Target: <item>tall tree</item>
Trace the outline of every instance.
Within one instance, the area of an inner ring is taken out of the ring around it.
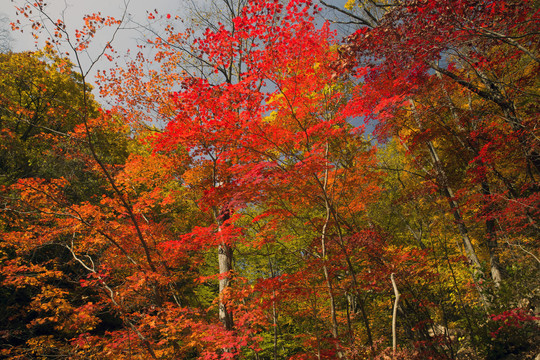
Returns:
[[[537,163],[538,151],[534,125],[535,111],[530,106],[530,96],[533,96],[536,79],[530,70],[539,68],[532,42],[535,33],[530,26],[537,17],[529,2],[482,2],[440,2],[420,1],[413,5],[403,4],[391,6],[376,27],[361,29],[351,36],[348,48],[366,68],[361,72],[366,82],[358,96],[367,116],[376,116],[379,123],[379,132],[382,136],[399,133],[407,127],[416,129],[421,135],[410,139],[422,141],[430,158],[428,171],[433,171],[438,186],[447,199],[462,238],[464,248],[471,263],[481,272],[483,267],[469,234],[469,230],[455,196],[463,186],[454,180],[441,152],[437,137],[450,135],[465,152],[466,156],[461,155],[460,169],[481,167],[482,171],[487,171],[486,164],[491,164],[491,174],[477,179],[485,204],[489,209],[494,189],[489,179],[492,173],[494,181],[502,181],[504,193],[514,186],[497,168],[498,164],[488,157],[496,153],[485,150],[498,141],[493,128],[498,128],[507,134],[501,136],[516,140],[515,151],[508,149],[522,164],[520,172],[528,187],[534,188],[539,173]],[[490,251],[492,279],[497,283],[502,279],[496,253],[497,245],[493,219],[486,219],[486,243]],[[421,94],[428,89],[439,91],[440,103],[448,112],[448,118],[435,124],[422,116],[435,112],[433,102],[424,108],[425,99]],[[472,112],[478,103],[482,109],[498,116],[490,125],[482,124],[462,109],[467,102]],[[394,120],[395,110],[407,108],[412,121],[406,124]],[[461,101],[453,98],[457,90],[455,86],[462,90]],[[524,203],[529,204],[537,197],[532,191]],[[483,133],[486,138],[479,141],[478,132],[490,128],[489,133]],[[535,227],[536,220],[529,216],[530,227]],[[434,128],[440,124],[444,126],[441,133]],[[434,83],[430,88],[424,85]],[[427,27],[426,21],[433,22]]]

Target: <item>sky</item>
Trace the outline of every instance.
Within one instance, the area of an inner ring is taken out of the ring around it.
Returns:
[[[102,15],[108,15],[116,17],[120,17],[127,8],[128,17],[138,22],[146,24],[147,16],[147,10],[157,9],[161,13],[181,14],[180,1],[170,0],[153,0],[150,2],[146,0],[132,0],[128,1],[120,0],[48,0],[46,11],[53,19],[57,19],[64,18],[67,26],[73,29],[79,27],[83,24],[82,19],[85,14],[88,14],[101,12]],[[24,33],[13,33],[13,52],[31,50],[35,48],[35,42],[27,28]],[[15,6],[20,6],[25,3],[25,0],[0,0],[7,5],[1,7],[1,12],[8,16],[11,21],[17,20],[16,10]],[[133,30],[126,30],[116,42],[126,44],[125,41],[136,36],[137,32]]]
[[[75,29],[81,29],[84,23],[83,16],[100,12],[102,16],[110,16],[121,19],[125,11],[127,21],[124,29],[118,32],[112,42],[113,47],[121,57],[130,50],[132,54],[138,51],[137,45],[144,43],[145,35],[141,26],[152,27],[153,22],[164,21],[158,17],[155,21],[148,20],[148,11],[156,12],[166,18],[166,14],[171,14],[173,19],[176,15],[182,18],[189,17],[187,8],[191,2],[199,0],[68,0],[46,0],[46,13],[54,20],[63,19],[69,33],[73,34]],[[11,33],[11,48],[12,52],[34,51],[42,48],[45,44],[45,39],[50,37],[44,32],[38,40],[33,38],[29,24],[21,15],[17,16],[16,6],[23,6],[26,0],[0,0],[0,16],[13,22],[19,19],[24,26],[20,26],[23,32],[17,31]],[[112,67],[114,63],[109,62],[106,58],[102,58],[94,66],[90,67],[93,61],[111,38],[111,28],[104,28],[92,41],[90,46],[86,53],[82,55],[83,72],[88,72],[87,81],[92,84],[98,70],[106,70]],[[96,87],[93,92],[96,97],[100,98]],[[121,67],[122,58],[116,60]],[[7,24],[0,24],[5,28]]]
[[[105,15],[120,17],[126,9],[129,18],[140,24],[148,25],[149,23],[147,11],[156,9],[160,15],[170,14],[179,16],[183,18],[188,16],[190,6],[197,5],[200,0],[86,0],[47,0],[47,12],[54,19],[64,18],[67,26],[73,29],[82,26],[82,17],[87,14],[100,12]],[[17,32],[12,34],[13,39],[12,50],[16,52],[36,49],[35,41],[30,34],[28,26],[23,33]],[[141,39],[140,34],[133,28],[122,32],[115,42],[117,48],[130,48],[136,43],[136,39]],[[11,22],[17,19],[15,6],[22,6],[27,0],[0,0],[0,15],[4,14]],[[326,0],[331,4],[342,8],[347,0]],[[39,47],[44,44],[37,43]]]
[[[84,23],[82,19],[84,15],[101,12],[101,16],[112,16],[120,19],[125,11],[129,20],[134,21],[127,23],[128,29],[121,30],[114,39],[113,45],[120,55],[133,48],[144,39],[134,22],[146,26],[151,25],[148,16],[147,10],[157,10],[159,14],[177,14],[181,16],[186,16],[180,5],[182,1],[168,0],[125,0],[47,0],[46,13],[53,19],[63,19],[70,33],[74,33],[74,29],[80,29]],[[15,52],[36,50],[43,47],[44,41],[48,36],[45,34],[37,41],[32,37],[29,25],[23,21],[21,16],[17,17],[15,7],[24,4],[25,0],[0,0],[8,6],[1,6],[0,11],[13,21],[19,18],[24,26],[22,26],[23,33],[17,31],[12,33],[11,49]],[[92,42],[88,55],[92,58],[103,49],[104,45],[111,40],[111,28],[105,28]]]
[[[176,15],[183,19],[189,19],[190,8],[200,5],[204,0],[70,0],[44,0],[47,4],[46,13],[54,20],[63,18],[68,31],[72,33],[83,25],[83,16],[88,14],[101,12],[102,16],[112,16],[120,19],[125,11],[128,20],[126,24],[127,29],[121,30],[116,36],[112,45],[119,55],[126,54],[129,49],[133,53],[137,51],[137,44],[144,43],[144,39],[147,35],[142,32],[140,24],[146,27],[152,27],[152,20],[148,20],[148,11],[157,11],[159,18],[153,21],[172,21]],[[0,0],[0,14],[14,23],[19,17],[23,32],[16,31],[12,33],[11,50],[15,52],[36,50],[43,47],[47,34],[42,34],[40,39],[36,41],[31,34],[29,23],[21,16],[17,17],[15,6],[22,6],[28,0]],[[86,56],[82,61],[84,71],[88,70],[93,59],[100,53],[107,42],[111,40],[111,28],[106,28],[93,40]],[[114,65],[103,57],[88,73],[87,81],[92,83],[98,69],[106,70]],[[326,0],[331,4],[343,8],[345,0]],[[166,14],[171,14],[173,19],[167,20]],[[99,97],[95,90],[94,95]],[[4,22],[3,27],[8,27]],[[164,25],[160,24],[159,29]]]

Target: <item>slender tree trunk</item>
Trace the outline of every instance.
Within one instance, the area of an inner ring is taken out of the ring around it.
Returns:
[[[329,215],[332,215],[337,226],[339,241],[338,243],[345,257],[347,264],[353,283],[353,287],[356,294],[362,317],[366,330],[368,341],[370,348],[373,348],[373,340],[368,316],[367,315],[364,301],[361,296],[359,289],[355,270],[353,266],[349,255],[345,247],[344,241],[339,224],[339,219],[335,209],[330,201],[327,190],[328,177],[326,173],[323,183],[320,184],[324,196],[327,213],[327,220],[325,224],[329,221]],[[351,339],[353,338],[351,330]]]
[[[463,219],[457,203],[455,200],[454,193],[449,184],[448,178],[440,160],[438,153],[430,140],[426,144],[432,160],[432,166],[436,172],[439,185],[442,189],[443,194],[446,198],[448,202],[459,231],[466,254],[468,258],[475,270],[475,276],[483,276],[482,267],[480,262],[477,256],[466,226]],[[413,113],[413,117],[421,131],[423,128],[419,120],[414,101],[410,99],[411,108]]]
[[[273,294],[274,298],[272,305],[272,317],[274,330],[273,333],[273,356],[274,360],[278,360],[278,332],[277,315],[277,311],[275,301],[275,290],[273,290]]]
[[[330,312],[332,324],[332,333],[333,337],[337,340],[339,335],[338,330],[338,325],[336,315],[335,304],[335,300],[333,288],[331,280],[329,274],[327,264],[327,260],[326,241],[325,237],[326,233],[326,227],[328,223],[329,215],[329,209],[327,212],[327,218],[326,222],[323,227],[323,233],[321,237],[321,255],[323,263],[323,271],[328,292],[330,300]]]
[[[230,286],[230,280],[228,276],[224,276],[224,274],[228,274],[232,269],[232,263],[233,251],[231,247],[225,243],[221,243],[218,248],[219,274],[220,272],[219,289],[219,318],[226,330],[232,330],[234,325],[232,312],[228,310],[223,300],[225,290]]]
[[[321,255],[323,263],[323,271],[330,301],[330,311],[332,326],[332,335],[336,342],[339,340],[339,332],[336,314],[335,298],[332,283],[329,274],[327,264],[327,256],[326,243],[327,229],[331,214],[329,199],[325,195],[325,201],[326,215],[325,222],[322,229],[321,236]],[[328,166],[325,170],[323,188],[326,195],[328,182]],[[328,162],[328,142],[326,145],[326,162]],[[342,358],[342,353],[338,350],[338,354],[339,358]]]
[[[351,294],[347,292],[346,295],[347,302],[346,306],[347,324],[347,328],[350,346],[354,345],[354,334],[352,328],[351,312],[352,308],[352,298]]]
[[[232,265],[233,257],[233,249],[224,239],[222,235],[222,229],[225,223],[230,217],[229,209],[225,207],[220,209],[216,206],[213,206],[212,209],[217,228],[218,235],[221,241],[218,247],[219,286],[218,304],[219,308],[219,320],[222,324],[225,330],[231,331],[234,327],[233,314],[227,307],[225,300],[225,293],[230,284],[230,273],[233,269]],[[214,158],[213,171],[213,184],[215,188],[220,184],[217,179],[217,162]],[[231,349],[229,348],[223,348],[223,353],[230,353]]]
[[[218,247],[219,282],[219,319],[226,330],[232,330],[234,326],[232,312],[228,310],[224,301],[224,294],[230,283],[229,275],[232,269],[233,251],[231,246],[222,241]],[[218,232],[221,234],[223,223],[228,217],[228,213],[219,214],[216,206],[213,210],[216,221],[218,225]]]
[[[226,330],[232,330],[234,326],[232,312],[227,309],[224,299],[225,291],[229,287],[230,283],[229,275],[232,270],[233,250],[231,246],[224,241],[222,234],[222,228],[224,224],[230,217],[230,213],[228,208],[222,208],[220,209],[216,206],[212,206],[213,215],[218,229],[217,230],[221,240],[220,244],[218,246],[219,287],[219,319]],[[218,179],[217,163],[217,159],[213,157],[213,167],[212,178],[213,186],[217,187],[222,184]],[[229,349],[223,349],[226,351]]]
[[[500,267],[500,263],[497,251],[498,246],[497,241],[497,236],[495,230],[495,218],[489,218],[485,220],[486,230],[486,244],[489,252],[490,262],[490,270],[492,279],[496,287],[499,287],[502,277]],[[454,136],[469,153],[473,158],[477,158],[479,155],[479,145],[476,141],[468,139],[464,141],[456,135]],[[455,126],[461,131],[465,131],[460,123],[456,108],[450,96],[444,87],[442,85],[441,88],[444,93],[453,117]],[[491,193],[488,181],[484,174],[482,178],[481,188],[482,194],[485,196],[491,195]],[[469,101],[469,110],[473,112],[471,100]],[[442,79],[441,73],[437,72],[438,79]],[[480,160],[480,165],[485,165],[484,161]],[[488,205],[488,212],[491,207]]]
[[[489,253],[490,261],[490,270],[492,279],[496,287],[498,288],[502,279],[502,274],[500,268],[500,262],[498,254],[498,246],[497,235],[495,229],[495,222],[497,221],[488,214],[487,215],[488,217],[485,222],[486,226],[486,242]],[[482,182],[482,193],[487,196],[487,195],[491,195],[491,191],[487,182]],[[488,205],[488,212],[490,208]]]
[[[395,356],[395,352],[397,347],[397,335],[396,330],[397,312],[400,296],[394,277],[394,273],[392,273],[391,276],[391,280],[395,296],[395,300],[394,304],[392,320],[392,338],[393,356]]]
[[[224,299],[226,290],[230,284],[230,280],[229,275],[232,269],[233,251],[232,247],[226,243],[222,241],[218,247],[219,282],[219,319],[225,329],[229,331],[234,329],[233,314],[227,307]],[[228,212],[224,214],[218,214],[217,207],[213,207],[214,216],[218,225],[218,232],[221,234],[223,223],[227,218]],[[229,348],[223,348],[223,352],[227,353],[232,350]],[[232,358],[236,360],[236,357]]]
[[[279,333],[278,324],[278,313],[276,303],[276,291],[274,287],[272,290],[272,314],[273,336],[273,359],[278,360],[278,337]],[[270,257],[270,251],[267,244],[266,250],[267,248],[267,257],[271,276],[273,279],[276,275],[273,264]]]
[[[361,295],[356,277],[356,272],[352,264],[352,262],[349,256],[344,248],[342,243],[342,249],[345,255],[345,257],[349,271],[350,272],[358,302],[358,304],[366,332],[370,348],[373,348],[373,337],[371,332],[371,328],[366,310],[365,303],[361,296]]]

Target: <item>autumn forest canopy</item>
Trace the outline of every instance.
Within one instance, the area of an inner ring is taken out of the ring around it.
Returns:
[[[111,17],[104,13],[88,14],[82,19],[56,19],[42,0],[12,2],[19,17],[12,30],[30,32],[46,45],[37,52],[0,52],[0,359],[348,359],[447,359],[488,360],[535,359],[540,352],[540,124],[539,119],[540,21],[539,2],[530,0],[349,0],[344,7],[317,0],[217,0],[193,4],[187,15],[146,12],[153,28],[139,27],[146,43],[130,50],[129,58],[115,49],[115,36],[130,27],[128,16]]]

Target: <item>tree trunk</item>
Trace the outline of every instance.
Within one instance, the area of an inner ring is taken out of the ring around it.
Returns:
[[[224,274],[229,274],[232,269],[232,264],[233,252],[232,247],[224,243],[221,243],[218,248],[218,252],[219,272],[220,276],[219,283],[219,318],[223,325],[226,330],[233,330],[233,317],[232,312],[227,309],[226,305],[223,300],[225,290],[229,287],[230,282],[230,278]]]
[[[495,219],[491,218],[489,214],[487,214],[488,217],[485,222],[486,226],[486,242],[489,253],[490,261],[490,270],[492,279],[496,287],[498,288],[502,279],[499,257],[497,252],[498,248],[497,235],[495,229]],[[482,182],[482,193],[487,196],[487,195],[491,195],[491,191],[487,182]],[[488,212],[490,208],[488,205]]]
[[[394,277],[394,273],[392,273],[391,276],[391,280],[395,296],[395,300],[394,304],[392,320],[392,340],[393,354],[395,357],[395,353],[397,346],[396,324],[397,318],[397,312],[400,296]]]
[[[336,347],[339,339],[338,324],[336,314],[335,298],[332,283],[329,274],[327,264],[327,256],[326,243],[327,229],[331,214],[329,199],[326,195],[328,180],[328,168],[325,169],[323,188],[325,200],[326,216],[325,221],[321,233],[321,256],[323,263],[323,271],[328,292],[330,300],[330,311],[332,326],[332,335],[336,342]],[[329,147],[327,142],[325,155],[326,157],[326,162],[328,162],[328,155]],[[342,354],[338,347],[337,352],[339,358],[342,358]]]
[[[232,269],[233,251],[232,247],[222,240],[218,247],[219,282],[219,319],[226,330],[232,330],[234,325],[232,312],[228,310],[224,301],[224,293],[230,284],[230,280],[229,276]],[[224,222],[230,217],[228,209],[223,209],[219,212],[215,205],[213,209],[215,220],[218,226],[218,232],[221,236],[222,227]]]
[[[489,218],[485,220],[486,230],[486,244],[489,252],[490,262],[490,270],[492,279],[496,287],[499,287],[502,278],[501,274],[499,258],[497,252],[498,244],[495,229],[495,219]],[[474,158],[479,158],[479,145],[476,141],[469,139],[463,140],[456,135],[455,137],[469,153]],[[455,125],[461,131],[465,131],[465,130],[460,123],[456,107],[451,98],[444,87],[440,86],[445,95],[453,117]],[[488,181],[485,175],[482,176],[481,190],[483,195],[486,196],[491,195],[491,192]],[[469,110],[473,112],[472,103],[469,99]],[[438,79],[442,79],[441,73],[437,72]],[[479,160],[481,165],[487,165],[481,160]],[[491,206],[488,206],[488,211],[490,211]]]
[[[449,184],[448,178],[436,150],[431,141],[427,141],[426,144],[432,160],[432,167],[436,172],[438,185],[442,188],[443,195],[445,196],[449,204],[459,231],[466,254],[470,262],[473,266],[477,276],[483,276],[482,267],[480,262],[477,256],[468,233],[468,230],[461,215],[458,205],[454,198],[454,194],[452,189]],[[411,108],[415,119],[420,130],[424,130],[418,118],[414,101],[410,99]]]

